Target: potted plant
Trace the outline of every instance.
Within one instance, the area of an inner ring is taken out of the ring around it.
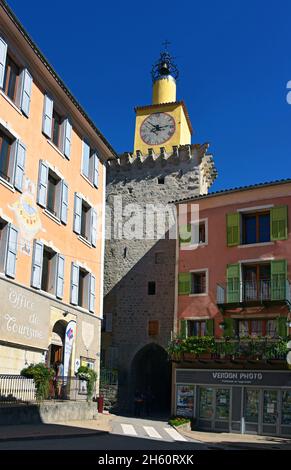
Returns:
[[[53,378],[55,373],[53,369],[48,368],[44,363],[40,363],[38,364],[31,364],[20,372],[20,376],[21,375],[28,378],[32,378],[34,380],[36,389],[36,400],[41,401],[47,399],[49,395],[50,382]]]
[[[97,374],[94,370],[89,367],[85,366],[80,366],[76,374],[79,379],[83,381],[86,381],[87,389],[87,401],[91,401],[93,397],[94,389],[95,384],[97,379]]]

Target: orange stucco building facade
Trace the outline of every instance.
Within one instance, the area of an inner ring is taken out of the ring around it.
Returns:
[[[64,362],[66,375],[73,374],[79,364],[86,363],[99,370],[100,326],[102,315],[106,161],[115,156],[114,150],[77,102],[37,48],[7,6],[1,3],[0,10],[0,260],[1,309],[0,314],[0,373],[18,373],[27,363],[45,361],[49,364],[59,361]]]

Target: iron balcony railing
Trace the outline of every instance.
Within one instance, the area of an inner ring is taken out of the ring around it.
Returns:
[[[274,338],[275,339],[263,338],[259,339],[255,338],[242,339],[238,338],[239,339],[221,340],[223,341],[216,340],[214,349],[211,354],[212,359],[219,359],[230,358],[234,360],[239,358],[250,359],[280,360],[286,360],[287,350],[287,339],[286,341]]]
[[[100,386],[115,385],[119,384],[118,383],[118,374],[116,370],[104,368],[101,368],[100,371]]]
[[[33,379],[28,378],[18,375],[0,375],[0,405],[15,404],[25,404],[36,401],[36,387]],[[80,380],[78,377],[70,376],[58,377],[50,381],[48,394],[46,398],[48,400],[71,400],[75,401],[80,400],[86,400],[87,396],[87,382]],[[96,396],[96,383],[93,395]]]
[[[217,284],[217,304],[235,303],[242,302],[253,302],[276,301],[291,301],[290,284],[288,280],[283,280],[279,282],[275,283],[268,279],[269,280],[251,281],[245,281],[233,280],[225,284]]]

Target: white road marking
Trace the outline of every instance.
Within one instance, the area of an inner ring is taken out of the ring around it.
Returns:
[[[172,428],[164,428],[164,429],[170,436],[170,437],[176,441],[187,441],[187,439],[185,438],[174,429]]]
[[[158,433],[154,427],[150,426],[143,426],[143,427],[148,435],[149,437],[153,438],[162,439],[162,436]]]
[[[129,435],[131,435],[136,436],[137,434],[137,433],[134,428],[133,425],[127,424],[121,424],[122,429],[124,434]]]

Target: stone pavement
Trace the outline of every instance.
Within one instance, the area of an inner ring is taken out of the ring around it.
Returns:
[[[211,447],[220,449],[233,450],[237,449],[240,450],[254,450],[258,449],[275,450],[291,450],[291,439],[271,436],[262,436],[246,434],[224,433],[207,432],[197,431],[181,431],[181,433],[187,437],[199,442],[204,443]]]
[[[77,421],[72,421],[44,424],[46,423],[26,425],[10,425],[0,426],[0,442],[7,441],[51,438],[80,437],[91,436],[95,434],[106,433],[111,432],[111,424],[112,416],[108,414],[98,414],[97,420]]]

